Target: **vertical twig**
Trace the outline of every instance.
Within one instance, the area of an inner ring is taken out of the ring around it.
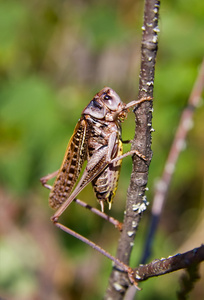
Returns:
[[[151,147],[152,115],[152,103],[148,102],[144,102],[135,110],[136,124],[136,128],[135,135],[132,146],[132,149],[137,149],[141,153],[145,155],[148,161],[146,162],[135,156],[133,159],[133,172],[132,170],[130,185],[128,191],[126,206],[126,212],[124,218],[123,230],[119,242],[117,252],[117,258],[127,264],[129,264],[130,255],[134,244],[134,239],[142,213],[146,208],[146,204],[145,191],[148,178],[148,170],[152,154]],[[141,52],[141,65],[139,87],[139,99],[146,97],[153,97],[154,73],[154,69],[157,50],[158,19],[158,15],[160,2],[155,0],[146,0],[145,2],[143,32]],[[109,280],[109,285],[106,294],[105,299],[122,299],[130,283],[128,279],[127,274],[115,267],[114,267]]]
[[[166,162],[162,176],[158,183],[156,187],[155,193],[153,201],[152,211],[152,215],[150,224],[143,256],[141,263],[144,264],[147,260],[151,253],[151,247],[152,243],[157,227],[162,210],[164,205],[171,181],[179,155],[184,148],[186,138],[188,131],[192,128],[193,120],[192,120],[195,109],[199,104],[201,96],[204,86],[204,59],[203,61],[200,70],[189,98],[187,107],[183,110],[173,142]]]

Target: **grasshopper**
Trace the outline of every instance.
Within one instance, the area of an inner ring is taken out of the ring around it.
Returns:
[[[117,259],[112,256],[100,247],[77,233],[59,223],[58,219],[65,210],[81,191],[91,182],[97,199],[101,207],[101,211],[104,212],[104,204],[107,203],[110,210],[117,189],[120,170],[123,158],[129,155],[135,154],[142,159],[146,160],[144,155],[140,154],[136,149],[123,154],[122,140],[121,135],[121,124],[127,116],[128,109],[141,103],[147,100],[151,100],[151,98],[143,98],[139,100],[135,100],[127,104],[123,103],[117,93],[109,87],[105,87],[99,92],[98,92],[82,112],[82,114],[74,130],[74,132],[68,144],[66,152],[61,166],[59,170],[41,179],[42,184],[47,188],[51,190],[49,197],[49,203],[51,207],[57,210],[51,219],[55,225],[59,227],[63,230],[87,243],[111,259],[128,272],[129,268]],[[87,164],[81,177],[75,188],[74,187],[80,174],[83,164],[87,159]],[[57,176],[53,186],[48,185],[47,181],[55,176]]]

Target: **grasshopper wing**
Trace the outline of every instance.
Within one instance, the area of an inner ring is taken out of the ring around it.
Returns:
[[[59,217],[69,205],[86,185],[87,185],[97,176],[108,166],[107,155],[107,146],[105,146],[97,151],[90,159],[88,162],[83,174],[82,175],[76,187],[73,191],[72,193],[66,200],[64,199],[63,203],[54,214],[53,219],[54,220],[56,221]]]
[[[64,202],[58,209],[54,215],[52,219],[56,221],[59,217],[69,205],[86,185],[87,185],[103,171],[109,165],[110,161],[110,156],[113,150],[113,147],[115,139],[115,135],[109,139],[109,141],[108,145],[103,146],[96,151],[89,159],[83,174],[82,175],[77,185],[71,195]]]
[[[86,159],[87,155],[87,141],[89,136],[88,132],[88,128],[87,121],[82,118],[78,121],[73,134],[68,144],[64,158],[60,169],[49,196],[49,203],[52,208],[58,208],[69,196],[78,178],[83,164]]]

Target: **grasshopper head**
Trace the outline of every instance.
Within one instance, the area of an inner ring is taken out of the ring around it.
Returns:
[[[117,119],[124,119],[126,116],[124,105],[119,96],[114,90],[109,87],[105,87],[99,92],[98,92],[88,105],[83,111],[82,114],[87,114],[98,119],[104,119],[107,121],[114,121]]]

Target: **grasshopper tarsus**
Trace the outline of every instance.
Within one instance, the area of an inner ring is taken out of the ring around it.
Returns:
[[[41,179],[40,177],[40,181],[43,186],[45,186],[45,185],[47,181],[45,178],[46,177],[42,177]]]
[[[47,185],[47,181],[50,179],[46,180],[48,179],[46,178],[47,176],[41,178],[40,177],[40,181],[42,185],[46,188],[50,190],[52,189],[52,186],[48,184]]]
[[[129,268],[128,273],[127,271],[129,279],[132,284],[134,285],[137,290],[142,290],[140,289],[142,288],[138,287],[138,283],[135,279],[135,273],[133,269],[131,268]]]
[[[55,225],[57,223],[59,218],[57,216],[53,215],[50,219]]]
[[[118,221],[118,222],[115,226],[121,233],[123,229],[123,223]]]
[[[46,187],[46,183],[51,179],[55,177],[56,177],[57,173],[58,175],[59,170],[55,171],[41,178],[40,177],[40,181],[44,187]]]

